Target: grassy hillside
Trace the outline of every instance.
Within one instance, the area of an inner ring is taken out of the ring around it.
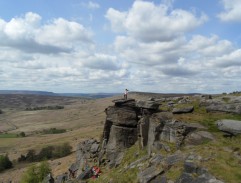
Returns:
[[[7,98],[0,95],[1,105],[3,112],[0,116],[0,129],[6,131],[0,134],[0,154],[4,154],[8,153],[9,157],[14,163],[14,168],[0,174],[0,181],[7,181],[10,176],[14,182],[19,180],[24,170],[30,165],[27,163],[19,164],[15,161],[21,154],[25,154],[30,149],[38,150],[49,145],[57,145],[67,141],[73,146],[73,152],[70,156],[50,161],[49,160],[54,176],[64,173],[75,160],[76,155],[75,153],[76,145],[85,139],[92,138],[99,138],[102,132],[105,119],[105,108],[114,104],[110,101],[123,96],[92,100],[68,97],[52,97],[30,96],[30,98],[26,98],[20,95]],[[187,154],[194,153],[202,156],[203,160],[200,165],[205,167],[216,177],[229,183],[238,183],[241,179],[241,162],[240,158],[241,150],[241,137],[225,138],[222,133],[218,131],[215,125],[215,121],[219,119],[241,119],[240,115],[221,113],[207,113],[204,107],[200,107],[195,99],[190,105],[194,106],[194,112],[189,114],[176,114],[173,118],[186,122],[195,123],[199,123],[203,125],[214,135],[216,140],[212,142],[207,142],[198,146],[182,147],[180,150]],[[105,167],[101,167],[103,172],[100,178],[96,180],[92,180],[89,182],[106,182],[111,180],[116,183],[137,182],[137,173],[148,164],[147,160],[143,162],[143,167],[135,168],[126,170],[127,166],[146,155],[146,150],[139,150],[137,144],[126,151],[124,160],[119,167],[110,170]],[[25,111],[25,107],[30,104],[41,105],[64,105],[64,109],[60,110],[55,110]],[[183,169],[183,164],[179,164],[172,167],[166,176],[170,180],[175,180],[180,174]],[[61,129],[65,129],[67,132],[56,134],[45,134],[41,132],[52,128]],[[128,97],[138,99],[154,97],[152,95],[132,93]],[[169,111],[172,109],[168,106],[168,102],[163,102],[159,109],[163,111]],[[21,138],[16,136],[21,132],[25,132],[27,136]],[[169,143],[172,152],[176,151],[175,146]],[[179,107],[185,106],[187,104],[179,104]],[[162,149],[159,153],[166,154]]]

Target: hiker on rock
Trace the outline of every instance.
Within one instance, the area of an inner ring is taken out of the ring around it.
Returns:
[[[125,88],[124,99],[127,100],[128,91],[130,90],[126,89]]]

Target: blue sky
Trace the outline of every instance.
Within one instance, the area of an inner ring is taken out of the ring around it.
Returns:
[[[165,92],[183,92],[218,93],[235,91],[240,90],[241,52],[241,0],[170,0],[148,1],[141,0],[131,1],[96,0],[91,1],[71,0],[38,0],[34,1],[30,0],[15,1],[11,0],[0,0],[0,89],[6,89],[43,90],[57,92],[122,92],[126,87],[132,91]]]

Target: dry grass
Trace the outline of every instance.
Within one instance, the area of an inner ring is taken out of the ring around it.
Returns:
[[[1,138],[0,143],[0,154],[8,154],[10,159],[14,161],[22,154],[26,154],[29,149],[33,149],[39,151],[40,149],[49,145],[57,145],[66,142],[70,143],[73,148],[73,152],[70,156],[55,160],[49,161],[52,169],[54,177],[67,171],[69,167],[75,160],[76,154],[74,154],[77,144],[85,139],[92,138],[99,138],[102,132],[105,119],[105,115],[104,111],[107,106],[114,104],[110,101],[119,97],[111,97],[113,98],[108,98],[93,100],[87,100],[83,101],[78,99],[74,101],[71,98],[71,103],[61,110],[51,110],[29,111],[24,111],[23,108],[11,110],[9,109],[4,109],[4,113],[0,117],[0,130],[5,130],[9,133],[14,133],[25,132],[28,137],[20,138]],[[29,164],[15,164],[15,168],[9,170],[0,174],[0,182],[9,180],[9,176],[15,182],[19,181],[23,172]],[[66,129],[67,133],[55,134],[39,134],[38,132],[44,129],[51,129],[49,128]],[[52,101],[48,97],[48,104]],[[57,105],[56,101],[54,101]]]

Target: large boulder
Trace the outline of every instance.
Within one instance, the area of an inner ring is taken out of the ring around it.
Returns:
[[[186,137],[185,142],[186,145],[200,145],[209,141],[211,141],[215,140],[214,136],[209,132],[205,131],[196,131],[192,133]]]
[[[115,103],[115,106],[120,107],[127,106],[131,107],[135,107],[135,100],[133,99],[117,99],[112,101],[112,102]]]
[[[156,143],[154,142],[162,141],[174,143],[176,143],[178,149],[182,143],[183,145],[183,142],[186,136],[191,132],[195,131],[197,128],[197,126],[191,124],[178,121],[172,119],[172,114],[170,113],[156,113],[151,116],[150,119],[148,135],[148,146],[147,144],[148,150],[148,154],[150,155],[153,149],[156,149]]]
[[[231,104],[233,103],[229,104],[223,103],[224,104],[220,104],[216,105],[212,104],[206,107],[207,112],[225,112],[230,113],[241,114],[241,104],[239,103],[235,103]]]
[[[222,131],[231,135],[236,135],[241,134],[241,121],[236,120],[232,120],[225,119],[221,120],[220,120],[216,122],[217,128],[221,131]]]
[[[137,126],[137,115],[135,110],[129,107],[122,107],[110,106],[112,107],[108,107],[106,111],[107,116],[106,120],[109,121],[111,121],[114,125],[123,126]]]
[[[159,176],[164,173],[164,170],[161,168],[157,168],[156,166],[152,166],[150,167],[149,167],[144,170],[138,174],[139,182],[142,183],[153,183],[157,181],[158,179],[160,182],[161,177]]]
[[[193,106],[187,106],[189,107],[175,108],[171,111],[173,112],[171,113],[176,114],[189,113],[193,112],[194,108]]]
[[[159,108],[160,102],[158,101],[152,100],[148,100],[142,101],[144,100],[140,100],[136,102],[136,106],[140,108],[155,110],[156,110]]]

